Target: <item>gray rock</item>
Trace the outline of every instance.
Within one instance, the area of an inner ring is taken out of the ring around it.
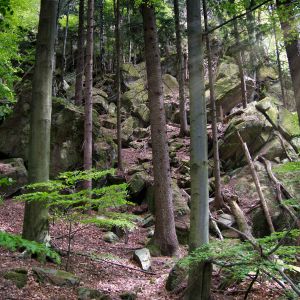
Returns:
[[[139,265],[143,270],[147,271],[150,269],[151,265],[151,257],[149,249],[145,248],[141,248],[143,249],[136,250],[134,253],[133,257],[134,259]]]
[[[34,267],[32,270],[38,282],[46,283],[50,283],[59,286],[77,286],[80,282],[79,278],[73,274],[62,270]]]
[[[188,268],[184,267],[177,263],[172,269],[170,272],[166,282],[166,290],[169,291],[173,291],[181,285],[187,279],[188,275]]]
[[[6,178],[10,178],[13,180],[11,185],[5,186],[0,186],[0,192],[6,196],[10,196],[18,190],[27,183],[28,179],[28,176],[27,171],[24,165],[24,162],[22,158],[12,158],[14,159],[10,159],[2,160],[0,162],[0,179],[6,177]]]
[[[232,226],[235,222],[235,220],[234,216],[229,214],[223,213],[222,214],[218,216],[218,220],[228,226]],[[222,227],[222,225],[219,226]]]
[[[119,238],[115,233],[111,232],[107,232],[103,237],[103,239],[105,242],[112,243],[116,242],[120,239]]]

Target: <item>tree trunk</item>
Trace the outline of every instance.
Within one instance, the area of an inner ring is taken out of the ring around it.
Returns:
[[[175,21],[176,39],[176,43],[177,65],[177,75],[179,86],[179,92],[180,114],[180,136],[186,136],[188,133],[187,115],[186,110],[186,103],[184,89],[184,73],[183,60],[182,45],[180,27],[180,20],[179,5],[178,0],[174,0],[174,11]]]
[[[84,62],[84,0],[80,0],[79,5],[79,19],[78,30],[77,51],[76,73],[75,94],[75,104],[79,106],[80,105],[82,105],[83,97],[83,84]]]
[[[153,164],[155,199],[155,232],[153,242],[160,250],[163,255],[172,255],[176,253],[178,249],[178,244],[175,227],[173,208],[170,169],[166,130],[166,122],[163,98],[163,88],[158,40],[154,9],[148,2],[141,5],[143,20],[145,48],[145,53],[148,87],[148,93],[150,112],[151,134],[152,146]]]
[[[214,86],[212,59],[209,34],[205,34],[206,42],[207,55],[208,65],[208,75],[209,79],[210,99],[211,108],[212,124],[213,145],[214,161],[214,167],[215,189],[215,204],[216,208],[220,208],[224,206],[224,202],[222,197],[221,188],[220,162],[219,154],[219,150],[217,130],[217,119],[216,106]],[[208,26],[207,9],[206,0],[203,0],[203,10],[205,26],[205,31],[208,32]]]
[[[297,32],[292,32],[293,30],[291,23],[296,20],[298,16],[293,12],[292,1],[290,0],[283,1],[279,0],[276,0],[277,7],[281,10],[278,11],[280,22],[282,31],[283,31],[284,40],[289,66],[293,87],[298,116],[300,126],[300,49],[299,30],[297,29],[293,29]]]
[[[87,21],[87,45],[86,54],[85,91],[85,109],[84,132],[84,170],[90,170],[92,167],[92,117],[93,101],[92,97],[93,77],[93,29],[94,17],[94,0],[88,0]],[[87,189],[91,189],[93,181],[89,180],[84,182],[84,187]]]
[[[243,62],[243,58],[242,51],[239,49],[238,48],[236,59],[238,66],[239,70],[239,74],[241,83],[241,92],[243,108],[246,108],[247,106],[247,96],[246,83],[244,69]],[[239,48],[241,44],[240,41],[240,37],[238,29],[238,23],[237,19],[234,19],[233,22],[233,27],[236,44],[236,47]],[[230,2],[234,4],[235,0],[230,0]]]
[[[117,133],[118,155],[118,168],[121,172],[123,170],[122,153],[122,148],[121,125],[121,65],[120,67],[121,61],[121,57],[120,34],[120,0],[114,0],[115,18],[115,40],[116,62],[116,82],[117,104]]]
[[[99,0],[99,8],[100,20],[99,29],[100,27],[99,36],[99,42],[100,60],[100,71],[101,75],[103,75],[105,71],[105,67],[104,56],[105,53],[104,48],[104,0]]]
[[[190,103],[190,113],[191,121],[190,125],[191,143],[191,213],[190,225],[189,250],[191,252],[202,245],[209,242],[209,206],[208,183],[207,130],[206,109],[206,103],[204,95],[205,90],[204,77],[204,64],[203,41],[201,19],[201,9],[202,1],[196,0],[187,0],[187,18],[188,40],[189,62],[189,81]],[[210,299],[211,271],[211,265],[205,263],[198,266],[194,266],[190,272],[188,287],[188,299],[192,300],[197,299]]]
[[[63,48],[62,55],[61,75],[61,87],[63,91],[64,81],[64,77],[66,69],[66,55],[67,39],[68,35],[69,19],[70,3],[69,1],[67,5],[66,22],[66,26],[64,32]]]
[[[29,179],[30,183],[49,181],[50,140],[51,119],[52,99],[52,87],[54,47],[56,32],[56,20],[58,0],[41,0],[41,7],[37,39],[35,69],[33,80],[31,109],[30,126],[29,155],[28,165]],[[48,227],[48,210],[44,203],[36,202],[25,203],[25,210],[22,236],[26,239],[41,242],[46,242],[49,240]]]

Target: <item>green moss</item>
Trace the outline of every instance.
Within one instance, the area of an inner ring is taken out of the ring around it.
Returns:
[[[130,63],[126,63],[122,65],[122,71],[123,71],[129,75],[130,77],[134,77],[139,78],[140,76],[140,74],[136,67],[132,64]]]
[[[18,288],[23,288],[27,283],[28,278],[27,275],[27,270],[25,269],[14,269],[16,270],[12,270],[5,273],[3,277],[8,280],[12,281]]]
[[[287,109],[283,109],[280,111],[280,115],[279,117],[280,121],[279,126],[285,135],[290,139],[294,137],[300,136],[300,128],[299,123],[298,116],[296,112],[290,113]]]

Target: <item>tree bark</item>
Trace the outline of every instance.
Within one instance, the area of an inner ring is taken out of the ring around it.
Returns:
[[[191,121],[190,125],[191,143],[191,212],[190,226],[189,247],[190,252],[204,244],[209,243],[209,206],[208,183],[207,130],[206,107],[206,103],[204,95],[205,90],[204,79],[204,61],[203,40],[201,20],[201,11],[202,1],[196,0],[187,0],[187,20],[188,40],[189,62],[189,81],[190,103],[190,115]],[[211,276],[212,268],[211,264],[206,263],[191,268],[189,279],[188,288],[188,299],[192,300],[197,299],[210,299],[210,294]]]
[[[29,156],[28,164],[29,182],[31,183],[49,181],[50,141],[51,118],[52,102],[52,85],[53,71],[54,49],[56,30],[57,0],[41,0],[41,6],[37,40],[35,68],[33,80],[30,125]],[[25,203],[25,210],[22,236],[26,239],[41,242],[45,242],[49,241],[48,226],[48,210],[45,204],[38,202]]]
[[[293,11],[293,1],[289,0],[281,1],[283,0],[276,0],[280,22],[284,38],[284,42],[287,55],[294,93],[299,123],[300,126],[300,50],[299,29],[296,28],[296,33],[292,33],[292,29],[291,23],[295,21],[298,16]]]
[[[163,88],[158,40],[154,9],[148,2],[141,4],[141,8],[143,19],[146,64],[148,87],[148,93],[150,113],[151,134],[153,163],[154,183],[155,207],[155,231],[153,240],[154,245],[158,247],[163,255],[172,255],[176,253],[178,249],[178,243],[175,228],[172,197],[169,156],[168,151],[166,129],[166,122],[163,98]]]
[[[215,189],[215,205],[218,209],[224,206],[224,203],[221,191],[221,184],[220,165],[219,150],[219,146],[217,130],[217,119],[216,106],[214,86],[212,59],[209,34],[205,34],[207,54],[208,66],[209,87],[210,91],[210,103],[211,107],[212,125],[213,144],[214,162],[214,167]],[[208,32],[208,24],[207,9],[206,0],[203,0],[203,10],[205,27],[205,31]]]
[[[100,71],[101,75],[103,75],[105,71],[105,66],[104,57],[105,53],[104,46],[104,0],[99,0],[99,29],[100,27],[99,36],[99,42],[100,60]]]
[[[86,54],[85,91],[85,109],[84,132],[84,170],[90,170],[92,167],[92,118],[93,100],[92,96],[93,78],[93,34],[94,12],[94,0],[88,0],[87,21],[87,45]],[[91,189],[93,181],[89,180],[84,182],[84,187],[87,189]]]
[[[120,34],[120,0],[114,0],[115,18],[115,40],[116,62],[116,76],[117,110],[117,134],[118,156],[118,168],[121,172],[123,170],[122,151],[122,147],[121,124],[121,57]]]
[[[67,5],[66,22],[66,26],[64,32],[63,46],[62,57],[61,74],[61,87],[63,91],[64,80],[64,77],[66,69],[66,55],[67,39],[68,35],[69,19],[70,3],[69,1]]]
[[[80,0],[79,5],[79,19],[78,30],[77,51],[76,73],[75,94],[75,103],[77,106],[82,105],[83,99],[83,85],[84,63],[84,0]]]
[[[242,51],[239,49],[238,50],[236,58],[239,70],[239,74],[241,83],[241,92],[243,108],[246,108],[247,106],[247,93],[245,75],[243,63],[243,58]],[[234,19],[233,22],[233,27],[236,44],[237,48],[241,47],[240,46],[240,37],[238,29],[238,23],[237,19]],[[230,2],[234,4],[235,0],[230,0]]]
[[[174,9],[175,23],[176,39],[176,43],[177,65],[177,75],[179,86],[179,98],[180,112],[179,110],[180,118],[180,136],[187,136],[188,134],[187,114],[186,109],[186,102],[184,88],[184,71],[183,60],[182,43],[180,27],[179,1],[178,0],[174,0]]]

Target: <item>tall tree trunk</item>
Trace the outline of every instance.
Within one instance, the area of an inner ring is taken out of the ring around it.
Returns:
[[[276,0],[277,6],[279,8],[279,12],[278,12],[282,30],[283,32],[284,40],[289,66],[293,87],[298,116],[300,126],[300,50],[299,29],[293,29],[297,32],[292,32],[293,30],[291,23],[296,21],[297,16],[295,11],[294,13],[292,5],[296,5],[290,0],[283,1],[281,0]]]
[[[154,9],[147,1],[141,5],[143,20],[145,48],[145,53],[148,87],[148,93],[150,112],[151,134],[153,163],[155,203],[155,231],[153,240],[154,244],[158,247],[163,255],[172,255],[176,253],[178,248],[178,244],[175,227],[173,208],[170,169],[166,130],[166,122],[163,97],[163,88],[158,40]]]
[[[41,7],[37,39],[35,69],[33,79],[31,108],[30,127],[29,154],[28,169],[30,183],[49,181],[50,140],[51,119],[52,99],[52,87],[54,47],[56,32],[56,20],[58,0],[41,0]],[[26,239],[41,242],[46,242],[49,240],[48,227],[48,210],[44,203],[36,202],[25,203],[25,210],[22,236]]]
[[[76,69],[76,73],[75,94],[75,104],[79,106],[80,105],[82,105],[83,95],[83,85],[84,63],[84,0],[80,0],[79,5],[79,20],[78,29],[77,50]]]
[[[189,62],[189,81],[190,103],[190,113],[191,121],[190,125],[191,141],[191,213],[190,225],[189,250],[191,252],[202,245],[209,242],[209,206],[208,183],[207,131],[206,107],[206,103],[204,95],[205,90],[204,77],[204,60],[201,18],[201,11],[202,1],[196,0],[187,0],[187,18],[188,40]],[[192,300],[197,299],[210,299],[211,271],[211,264],[201,264],[192,268],[190,272],[188,288],[188,299]]]
[[[104,48],[104,0],[99,0],[99,29],[100,27],[99,34],[99,41],[100,59],[100,69],[101,75],[103,75],[105,71],[105,67],[104,56],[105,53]]]
[[[122,153],[122,147],[121,124],[121,65],[121,57],[120,34],[120,0],[114,0],[115,18],[115,40],[116,62],[116,82],[117,104],[117,133],[118,155],[118,168],[121,172],[123,170]]]
[[[255,22],[255,13],[250,10],[256,5],[256,1],[254,0],[250,0],[249,3],[248,7],[246,7],[246,8],[248,12],[246,15],[247,21],[246,25],[247,25],[248,36],[249,44],[251,45],[250,54],[250,59],[251,73],[252,77],[255,81],[256,83],[256,74],[258,62],[256,50],[256,45],[257,45],[256,41]]]
[[[92,97],[93,79],[93,34],[94,12],[94,0],[88,0],[87,21],[87,39],[86,54],[85,91],[85,109],[84,132],[84,170],[90,170],[92,167],[92,117],[93,101]],[[91,189],[93,181],[89,180],[84,182],[84,187],[87,189]]]
[[[238,49],[236,59],[238,66],[239,70],[239,74],[241,83],[241,92],[243,108],[246,108],[247,106],[247,93],[245,75],[243,61],[243,56],[242,52],[239,48],[241,44],[240,41],[240,37],[238,29],[238,23],[237,19],[234,19],[233,22],[233,27],[236,44],[236,46]],[[235,0],[230,0],[230,1],[233,5],[235,2]]]
[[[211,108],[212,124],[213,145],[214,159],[214,167],[215,189],[215,204],[216,208],[221,208],[224,204],[221,191],[221,184],[220,165],[219,150],[217,128],[217,119],[216,106],[214,86],[212,59],[210,41],[209,34],[205,34],[206,42],[207,55],[208,65],[208,75],[209,79],[210,99]],[[206,0],[203,0],[203,10],[205,27],[205,31],[208,32],[207,4]]]
[[[66,22],[66,26],[64,32],[63,46],[62,57],[61,74],[61,87],[63,91],[64,81],[64,77],[66,69],[66,55],[67,39],[68,35],[69,21],[69,19],[70,3],[69,1],[67,5]]]
[[[176,43],[177,65],[177,74],[179,86],[179,92],[180,114],[180,136],[186,136],[188,133],[187,115],[186,108],[186,102],[184,90],[184,73],[183,60],[182,45],[180,27],[179,0],[174,0],[174,9],[175,21],[176,39]]]

